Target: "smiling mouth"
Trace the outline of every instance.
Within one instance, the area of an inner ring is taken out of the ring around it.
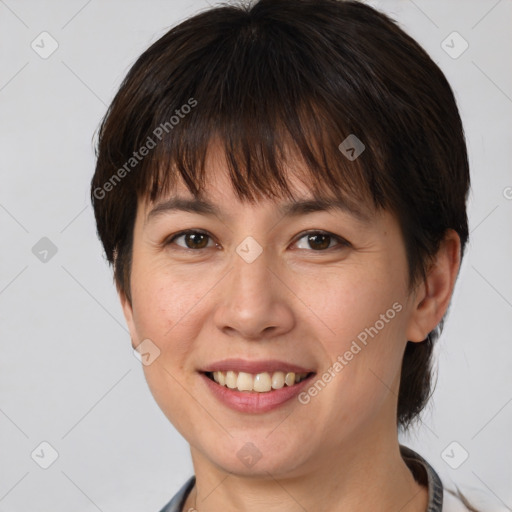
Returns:
[[[225,371],[214,371],[212,372],[203,372],[207,377],[221,386],[231,389],[239,391],[263,393],[268,393],[285,387],[290,387],[314,375],[314,372],[304,373],[286,372],[282,371],[266,372],[255,374],[245,372]]]

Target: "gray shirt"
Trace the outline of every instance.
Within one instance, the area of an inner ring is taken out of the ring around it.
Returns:
[[[405,462],[410,469],[418,483],[427,486],[428,490],[428,506],[426,512],[451,512],[443,508],[443,497],[444,491],[442,483],[438,475],[429,463],[413,450],[400,444],[401,454]],[[191,476],[172,499],[160,512],[188,512],[182,510],[185,502],[195,483],[195,476]]]

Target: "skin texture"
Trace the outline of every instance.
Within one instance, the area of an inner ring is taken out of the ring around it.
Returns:
[[[401,362],[407,340],[419,342],[439,323],[449,304],[459,265],[460,243],[455,232],[449,231],[425,282],[409,290],[405,247],[397,221],[389,212],[371,213],[367,222],[339,210],[312,213],[293,218],[281,218],[276,209],[281,201],[262,200],[256,204],[239,202],[231,188],[222,156],[212,152],[208,161],[206,198],[221,209],[222,217],[178,211],[165,213],[144,222],[153,205],[140,201],[135,224],[131,281],[132,303],[119,293],[134,347],[147,337],[158,346],[161,355],[144,369],[147,382],[162,411],[190,444],[197,482],[183,510],[195,507],[199,512],[330,510],[426,511],[427,489],[417,484],[399,454],[396,423],[396,410]],[[251,360],[277,359],[314,369],[318,377],[349,349],[357,335],[374,324],[397,302],[402,308],[306,406],[293,399],[274,411],[259,414],[239,413],[219,402],[208,389],[198,371],[211,362],[233,357]],[[316,250],[301,233],[306,230],[329,232],[350,241],[348,246],[331,238],[328,249]],[[264,250],[252,263],[245,262],[235,250],[248,235],[253,237]],[[204,230],[212,236],[204,241],[193,240],[187,252],[185,236],[165,245],[174,234],[187,229]],[[236,453],[248,442],[257,447],[262,457],[251,468],[244,465]],[[296,199],[311,198],[308,186],[289,174]],[[193,199],[182,182],[173,193]]]

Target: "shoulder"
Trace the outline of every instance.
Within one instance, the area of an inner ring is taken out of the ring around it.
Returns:
[[[181,512],[186,499],[191,491],[195,484],[195,476],[193,476],[188,479],[174,496],[169,503],[168,503],[162,508],[160,512]]]
[[[461,498],[458,497],[447,489],[444,489],[443,496],[443,512],[466,512],[471,511],[471,508],[467,508]]]
[[[428,512],[510,512],[510,509],[501,501],[497,497],[493,496],[487,491],[477,488],[466,486],[460,487],[453,482],[445,479],[441,479],[434,468],[419,454],[410,448],[400,444],[400,450],[403,458],[418,482],[428,487],[429,493],[429,499]]]
[[[452,489],[445,486],[443,494],[443,512],[508,512],[511,510],[497,499],[481,489],[455,486],[457,489]]]

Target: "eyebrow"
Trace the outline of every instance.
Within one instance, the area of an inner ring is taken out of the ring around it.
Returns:
[[[368,213],[339,197],[333,198],[323,198],[305,199],[292,202],[281,205],[278,208],[279,213],[285,217],[296,217],[316,212],[338,210],[350,214],[359,220],[365,222],[370,220]],[[196,198],[190,199],[175,196],[159,203],[148,213],[145,223],[146,223],[164,214],[180,211],[211,216],[223,217],[222,211],[215,205],[207,201]]]

